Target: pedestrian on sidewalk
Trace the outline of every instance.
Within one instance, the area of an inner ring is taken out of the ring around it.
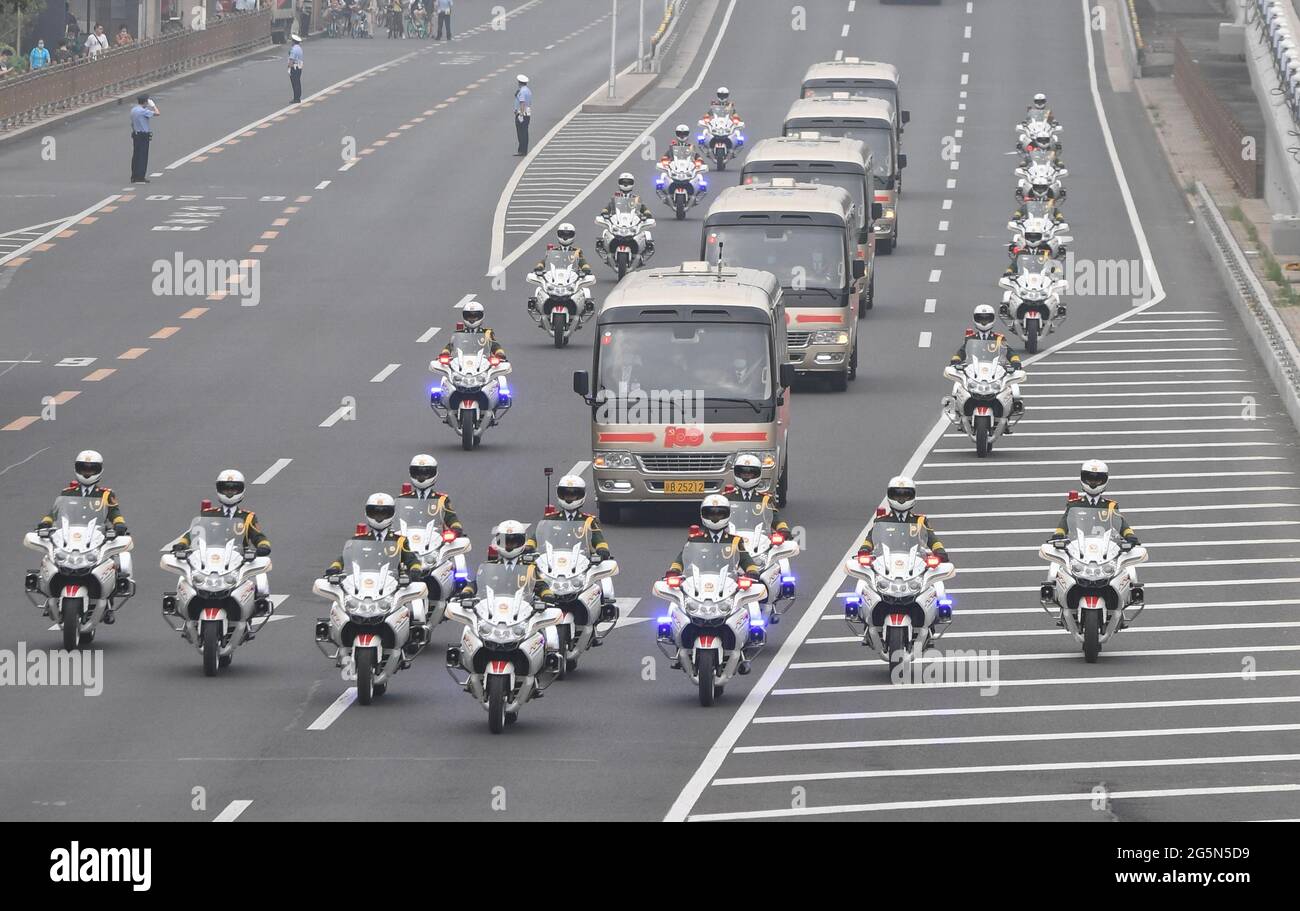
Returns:
[[[302,99],[302,82],[303,54],[300,36],[292,33],[291,38],[292,46],[288,56],[288,72],[293,94],[292,103],[300,103]]]
[[[131,111],[133,150],[131,166],[131,183],[141,182],[150,183],[147,176],[149,152],[152,135],[150,119],[161,115],[158,107],[147,94],[142,94],[137,97],[137,103]]]
[[[109,42],[103,25],[98,23],[94,26],[94,31],[86,38],[85,49],[86,56],[94,60],[109,49]]]
[[[437,14],[437,32],[435,40],[441,40],[443,35],[444,23],[446,28],[446,40],[450,42],[452,37],[451,15],[453,4],[453,0],[435,0],[434,7]]]
[[[44,39],[39,39],[36,46],[32,50],[30,54],[30,69],[33,71],[49,66],[51,58],[49,50],[45,46]]]
[[[531,117],[532,92],[529,86],[529,78],[521,73],[517,78],[518,86],[515,95],[514,113],[518,143],[516,157],[521,157],[527,154],[529,143],[529,128]]]

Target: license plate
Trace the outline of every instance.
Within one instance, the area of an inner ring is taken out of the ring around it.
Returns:
[[[664,482],[664,492],[667,494],[703,494],[705,491],[705,482],[702,480],[669,480]]]

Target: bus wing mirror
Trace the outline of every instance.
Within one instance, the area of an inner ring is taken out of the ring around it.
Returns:
[[[907,154],[898,154],[898,167],[900,170],[907,167]]]
[[[577,394],[585,399],[589,397],[590,387],[589,373],[585,370],[578,370],[573,372],[573,391]]]
[[[781,388],[789,388],[794,384],[795,373],[793,365],[789,363],[781,363],[779,370],[779,377]]]
[[[901,113],[901,123],[906,124],[910,122],[910,110],[902,110]]]
[[[871,206],[871,216],[873,220],[880,219],[883,215],[883,204],[873,202]]]
[[[861,279],[865,277],[866,271],[866,263],[864,259],[853,259],[852,272],[854,279]]]

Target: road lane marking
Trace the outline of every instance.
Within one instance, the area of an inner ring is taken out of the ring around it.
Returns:
[[[255,485],[263,485],[268,483],[294,460],[290,458],[279,458],[276,462],[260,475],[252,482]]]
[[[83,221],[86,217],[123,198],[120,194],[114,194],[103,199],[83,211],[54,223],[52,228],[26,244],[0,257],[0,266],[9,265],[19,265],[28,259],[24,254],[36,247],[49,241],[53,238],[69,238],[78,232],[69,226]]]
[[[332,427],[340,420],[347,416],[351,411],[351,406],[344,405],[341,406],[322,422],[318,426],[324,428]]]
[[[416,340],[417,343],[427,343],[436,336],[439,331],[439,327],[431,327],[419,336]]]
[[[929,348],[931,345],[932,333],[928,331],[922,331],[919,336],[918,345],[919,348]]]
[[[21,430],[40,420],[40,416],[24,416],[14,420],[0,428],[0,431],[14,431]]]
[[[932,313],[936,312],[937,303],[937,299],[931,298],[925,299],[924,310],[925,313]]]
[[[83,378],[83,382],[99,382],[116,372],[116,368],[101,368],[94,371]]]
[[[150,339],[166,339],[180,331],[180,327],[176,326],[167,326],[159,330],[150,336]]]
[[[341,716],[346,709],[354,703],[357,697],[356,687],[349,687],[318,717],[308,726],[307,730],[316,731],[326,730]]]
[[[127,350],[117,357],[120,360],[132,360],[137,359],[149,350],[148,348],[140,347],[136,347]]]
[[[253,800],[234,800],[222,810],[220,814],[212,821],[216,822],[234,822],[251,804]]]
[[[575,463],[566,474],[582,476],[592,464],[590,460],[584,460]]]
[[[323,180],[315,186],[315,190],[321,190],[327,188],[331,184],[332,180]]]
[[[369,381],[372,383],[382,383],[398,369],[402,365],[394,363],[390,363],[378,373]]]
[[[194,307],[179,316],[182,319],[196,319],[200,317],[208,311],[208,308],[202,307]]]

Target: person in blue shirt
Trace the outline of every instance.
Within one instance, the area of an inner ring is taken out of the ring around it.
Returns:
[[[517,77],[518,87],[515,94],[514,114],[518,143],[517,157],[521,157],[527,154],[529,142],[529,126],[531,119],[532,94],[527,76],[522,74]]]
[[[131,117],[133,148],[131,168],[131,182],[150,182],[147,177],[149,150],[152,136],[151,119],[161,115],[158,107],[147,94],[142,94],[137,97],[137,104],[131,109]]]
[[[46,67],[50,64],[50,53],[46,47],[43,39],[39,39],[37,44],[32,50],[30,54],[30,70],[35,70]]]
[[[437,14],[437,32],[435,40],[442,40],[444,25],[446,29],[446,40],[450,42],[452,38],[451,15],[454,0],[434,0],[433,7]]]
[[[302,39],[296,34],[291,35],[292,47],[288,56],[288,71],[293,94],[293,103],[300,103],[302,99],[302,87],[301,82],[303,63],[303,53],[301,45]]]

